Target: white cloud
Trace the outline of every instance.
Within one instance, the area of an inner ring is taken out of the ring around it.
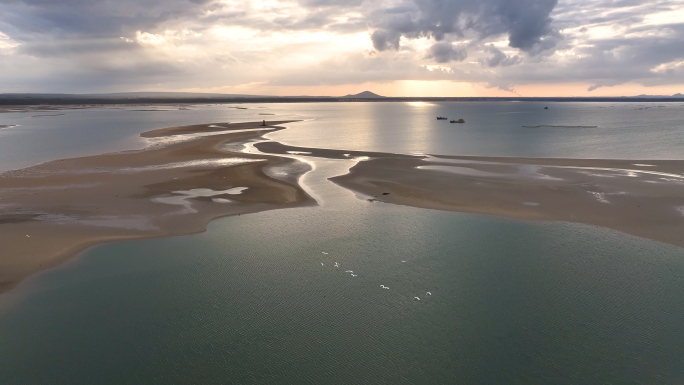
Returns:
[[[14,41],[8,36],[2,32],[0,32],[0,51],[4,51],[6,53],[12,52],[15,48],[19,46],[20,44]]]
[[[672,72],[684,69],[684,60],[680,60],[682,61],[675,61],[667,63],[660,64],[656,66],[651,69],[651,72],[659,74],[668,73],[672,73]]]

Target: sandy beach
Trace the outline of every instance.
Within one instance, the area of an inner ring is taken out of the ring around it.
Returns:
[[[525,220],[574,222],[607,227],[630,234],[684,247],[684,160],[623,160],[450,156],[425,155],[417,156],[297,147],[270,142],[256,144],[261,151],[276,154],[298,153],[307,156],[335,159],[360,159],[348,174],[330,178],[337,184],[365,195],[370,202],[382,202],[423,208],[491,215]]]
[[[223,123],[177,127],[151,133],[155,138],[146,149],[78,158],[59,160],[0,174],[0,291],[8,290],[29,275],[60,263],[90,246],[118,240],[156,237],[202,232],[213,218],[316,203],[297,184],[298,176],[306,170],[296,160],[280,157],[249,154],[226,150],[227,145],[256,138],[267,132],[283,129],[280,125],[291,121],[278,121],[263,127],[260,122],[235,124]],[[274,169],[286,170],[277,179],[267,174]]]

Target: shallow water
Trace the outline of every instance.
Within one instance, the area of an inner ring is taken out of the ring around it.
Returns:
[[[345,173],[354,161],[317,160],[301,181],[322,206],[274,211],[215,220],[204,234],[120,243],[95,247],[62,267],[36,275],[14,291],[0,297],[0,383],[463,383],[467,384],[594,383],[677,383],[684,380],[684,250],[597,227],[563,223],[534,223],[371,203],[327,181],[327,177]],[[291,144],[320,143],[324,137],[307,138],[293,124]],[[286,140],[288,130],[267,134],[270,139]],[[327,144],[343,147],[333,135]],[[349,136],[364,130],[349,129]]]
[[[546,157],[635,159],[682,159],[684,155],[684,103],[543,103],[531,102],[451,102],[447,103],[365,103],[317,104],[277,107],[285,111],[294,110],[303,115],[315,117],[315,120],[299,123],[290,130],[271,135],[277,140],[283,140],[293,146],[324,147],[337,149],[429,154]],[[436,120],[436,116],[465,119],[466,124],[454,124]],[[536,125],[581,126],[598,126],[595,128],[561,127],[522,127]],[[639,110],[641,105],[666,105],[666,107]]]
[[[142,111],[134,107],[124,108],[101,108],[60,111],[59,116],[41,117],[36,118],[37,112],[7,113],[0,113],[0,124],[14,124],[18,126],[0,130],[0,171],[20,168],[52,160],[126,150],[143,148],[148,145],[160,142],[160,139],[146,139],[138,137],[140,133],[165,127],[222,122],[238,122],[263,120],[256,115],[264,110],[257,106],[252,106],[247,110],[239,110],[226,105],[216,106],[198,105],[186,110],[169,108],[163,111]]]
[[[403,103],[377,103],[335,103],[245,104],[246,111],[229,105],[197,105],[188,110],[141,111],[137,108],[108,108],[59,111],[59,116],[37,117],[38,112],[0,113],[0,125],[18,125],[0,130],[0,172],[57,159],[138,148],[154,142],[137,137],[142,132],[165,127],[205,123],[259,121],[264,119],[263,113],[273,113],[270,120],[307,119],[273,135],[274,139],[298,146],[404,153],[429,153],[449,155],[469,155],[640,159],[682,159],[684,144],[684,103],[581,103],[491,102]],[[453,124],[436,120],[435,116],[463,117],[467,124]],[[554,127],[525,128],[534,125],[581,126],[597,126],[597,128]]]

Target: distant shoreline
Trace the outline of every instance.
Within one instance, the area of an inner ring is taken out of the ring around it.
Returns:
[[[234,97],[226,98],[218,97],[198,98],[194,97],[186,98],[160,98],[156,97],[144,98],[101,98],[75,97],[54,98],[46,97],[0,97],[0,112],[21,112],[21,110],[35,110],[42,109],[51,110],[77,108],[118,107],[151,105],[164,106],[179,106],[210,104],[238,104],[255,103],[270,104],[293,103],[343,103],[366,102],[382,103],[395,102],[544,102],[548,103],[561,102],[634,103],[684,103],[684,98],[670,97],[539,97],[390,97],[368,98],[328,97]]]

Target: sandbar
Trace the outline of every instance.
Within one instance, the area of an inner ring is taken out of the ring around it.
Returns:
[[[57,265],[90,246],[121,240],[187,234],[204,231],[208,222],[218,217],[282,208],[316,204],[297,184],[297,179],[306,169],[297,160],[275,156],[251,154],[226,150],[226,144],[251,140],[271,131],[283,129],[280,125],[288,122],[271,122],[265,127],[259,122],[233,124],[219,123],[181,127],[155,131],[142,136],[157,138],[146,149],[53,161],[23,169],[0,173],[0,292],[8,290],[33,273]],[[274,179],[266,174],[270,167],[285,168],[292,171],[287,178]],[[184,133],[182,139],[164,140]],[[223,127],[220,131],[211,126]]]
[[[634,167],[633,161],[560,159],[459,157],[448,159],[432,157],[425,159],[409,159],[377,158],[360,162],[347,175],[331,178],[334,182],[342,186],[370,196],[375,200],[417,207],[491,215],[527,220],[575,222],[606,227],[634,235],[684,247],[684,161],[648,161],[657,167]]]
[[[330,178],[334,183],[364,195],[370,204],[380,202],[432,209],[490,215],[523,220],[573,222],[606,227],[634,235],[678,246],[684,246],[684,160],[622,160],[464,156],[412,155],[298,147],[273,142],[263,142],[255,145],[261,152],[278,154],[297,153],[307,156],[334,159],[352,159],[357,161],[348,174]]]

